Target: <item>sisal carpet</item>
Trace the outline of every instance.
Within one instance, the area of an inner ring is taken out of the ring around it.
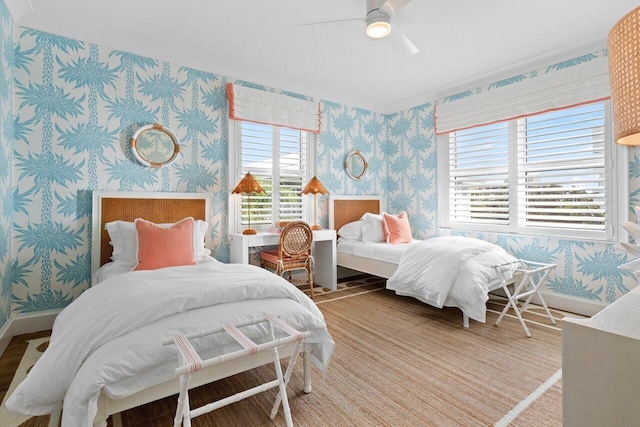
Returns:
[[[337,347],[325,378],[314,368],[312,394],[304,394],[301,365],[296,365],[288,390],[294,425],[302,426],[562,426],[560,369],[561,365],[561,342],[560,323],[555,327],[534,308],[526,315],[532,338],[526,337],[517,319],[509,316],[497,327],[493,325],[504,303],[490,301],[487,324],[472,322],[469,329],[463,329],[461,312],[457,309],[435,309],[410,298],[400,297],[384,288],[384,280],[365,276],[340,284],[338,291],[321,293],[317,291],[315,301],[323,312]],[[269,415],[277,390],[270,390],[195,419],[192,426],[285,426],[282,411],[271,421]],[[273,366],[266,366],[190,391],[191,407],[196,407],[274,378]],[[171,426],[177,399],[173,396],[121,413],[123,426]],[[39,420],[33,417],[22,426],[36,426]],[[17,424],[7,424],[0,414],[0,425],[13,427]]]

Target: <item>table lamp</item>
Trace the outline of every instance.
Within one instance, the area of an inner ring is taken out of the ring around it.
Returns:
[[[264,189],[260,185],[250,172],[247,173],[232,191],[232,194],[248,194],[248,228],[243,231],[242,235],[250,235],[257,234],[255,230],[251,228],[251,206],[251,195],[255,193],[265,193]]]
[[[320,230],[321,228],[317,223],[317,194],[330,194],[316,176],[314,176],[305,187],[302,191],[302,194],[312,194],[314,198],[314,224],[311,228],[314,230]]]

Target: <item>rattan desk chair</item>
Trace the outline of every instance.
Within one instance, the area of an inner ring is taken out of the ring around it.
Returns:
[[[306,270],[307,274],[307,282],[309,286],[311,299],[313,297],[314,291],[312,277],[313,260],[312,253],[312,242],[313,236],[312,231],[309,225],[302,221],[296,221],[286,225],[281,234],[279,242],[278,249],[262,251],[260,255],[262,268],[273,270],[277,275],[284,276],[284,272],[290,272],[296,270]]]

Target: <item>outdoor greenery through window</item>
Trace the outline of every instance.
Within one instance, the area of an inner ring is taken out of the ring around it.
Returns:
[[[310,139],[309,133],[288,128],[241,121],[236,121],[236,134],[239,165],[237,181],[250,171],[267,193],[241,196],[241,226],[247,225],[249,218],[249,202],[250,200],[251,226],[269,226],[281,221],[304,220],[306,216],[306,201],[300,193],[308,180]]]
[[[583,105],[453,132],[446,135],[448,147],[448,226],[478,230],[567,235],[605,239],[611,237],[612,210],[610,161],[613,149],[609,129],[609,101]]]

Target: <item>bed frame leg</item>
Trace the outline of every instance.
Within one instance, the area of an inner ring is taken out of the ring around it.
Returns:
[[[61,409],[57,410],[50,414],[50,417],[48,427],[58,427],[60,424],[61,413]]]
[[[107,400],[104,395],[101,395],[97,402],[98,408],[97,406],[97,411],[94,417],[93,423],[93,427],[107,427],[107,420],[109,417],[108,405]]]
[[[311,377],[311,348],[306,344],[304,345],[303,360],[304,382],[304,392],[308,394],[312,392]]]
[[[463,313],[463,327],[465,328],[469,328],[469,319],[468,315],[467,315]]]

